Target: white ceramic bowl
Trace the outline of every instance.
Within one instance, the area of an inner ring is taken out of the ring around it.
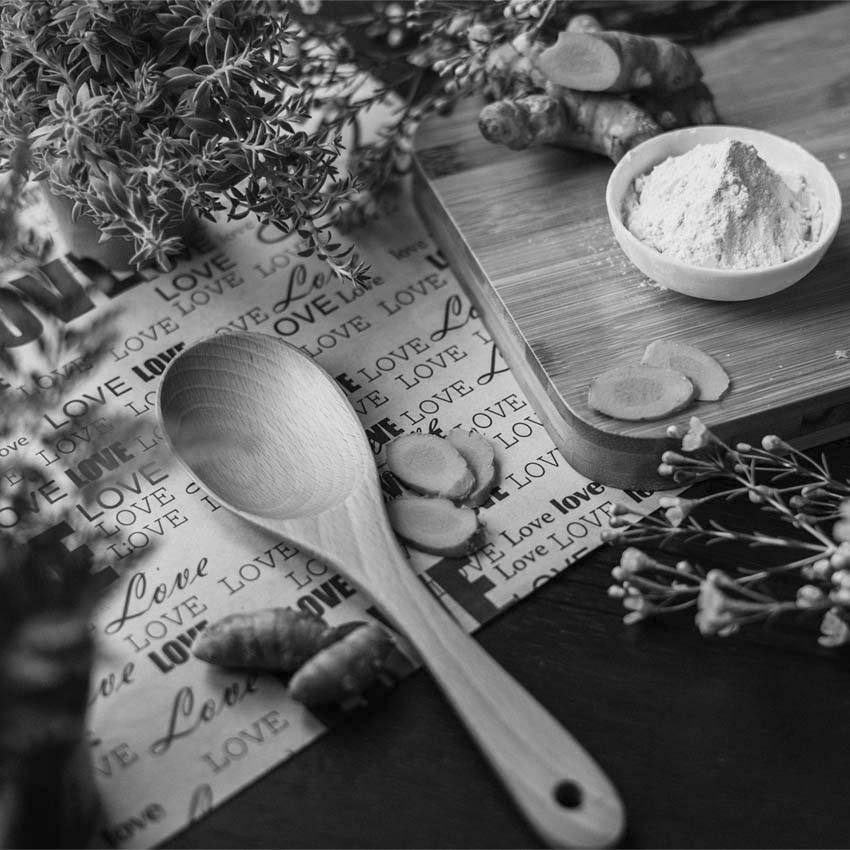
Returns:
[[[799,281],[817,265],[835,237],[841,217],[841,197],[837,184],[825,165],[797,144],[767,132],[737,126],[709,125],[681,129],[665,133],[645,141],[626,154],[615,167],[609,179],[606,192],[606,206],[615,237],[626,255],[647,277],[668,288],[697,298],[725,301],[749,300],[775,293]],[[820,202],[823,214],[821,236],[805,253],[778,265],[746,270],[718,269],[694,266],[666,255],[640,241],[623,225],[622,210],[624,197],[635,178],[646,173],[668,157],[682,155],[699,144],[718,142],[729,138],[754,145],[763,159],[775,170],[802,173],[810,189]]]

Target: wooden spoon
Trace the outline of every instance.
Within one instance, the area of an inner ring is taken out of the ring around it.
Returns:
[[[623,831],[624,813],[618,794],[596,763],[557,721],[507,674],[457,624],[410,570],[387,519],[372,451],[360,421],[336,382],[306,355],[275,337],[254,333],[234,333],[203,339],[173,359],[161,381],[158,410],[164,434],[175,454],[210,493],[232,512],[278,535],[339,570],[380,606],[411,642],[532,826],[550,846],[602,847],[614,843]]]

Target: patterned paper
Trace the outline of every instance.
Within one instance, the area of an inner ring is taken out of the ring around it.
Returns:
[[[119,340],[101,365],[63,362],[20,385],[2,379],[2,401],[8,405],[85,369],[85,378],[42,418],[52,438],[43,450],[14,433],[1,453],[2,474],[15,483],[15,452],[33,455],[53,484],[30,494],[34,506],[72,507],[73,525],[58,535],[69,550],[77,546],[76,531],[94,532],[101,597],[92,626],[99,650],[91,687],[89,734],[95,775],[105,810],[94,840],[96,847],[147,847],[161,842],[321,735],[338,713],[320,718],[289,698],[281,678],[214,668],[192,657],[189,644],[203,626],[230,612],[282,605],[321,615],[331,623],[372,617],[371,603],[332,568],[230,515],[167,455],[157,421],[156,391],[164,367],[179,351],[205,335],[243,331],[268,334],[302,348],[334,377],[360,417],[372,445],[388,499],[399,489],[384,465],[385,446],[395,436],[416,430],[440,434],[455,426],[477,430],[494,444],[500,469],[498,486],[480,512],[487,529],[485,546],[469,558],[438,558],[409,550],[410,563],[466,629],[472,631],[598,546],[614,501],[656,505],[649,492],[620,492],[581,476],[565,463],[432,240],[404,198],[388,204],[382,218],[352,235],[375,275],[371,290],[355,290],[333,278],[320,262],[299,257],[296,241],[251,220],[222,224],[198,235],[191,254],[173,272],[146,280],[144,275],[118,276],[63,254],[26,276],[8,265],[3,272],[0,344],[13,347],[17,357],[36,356],[39,316],[21,295],[24,284],[55,289],[44,305],[72,323],[84,323],[99,311],[118,308]],[[80,428],[80,417],[95,410],[103,415],[128,414],[136,425],[131,438],[115,442],[106,418],[95,428]],[[4,507],[0,523],[12,529],[18,519]],[[83,487],[95,493],[93,508],[79,502]],[[86,297],[81,285],[95,279],[100,289]],[[109,464],[118,467],[106,485],[99,478]],[[37,222],[44,210],[29,210]]]

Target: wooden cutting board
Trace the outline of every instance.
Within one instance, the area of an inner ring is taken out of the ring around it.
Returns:
[[[837,238],[822,262],[808,277],[781,293],[751,301],[724,303],[695,299],[655,286],[629,263],[615,242],[607,218],[603,194],[613,164],[601,157],[549,147],[516,152],[483,141],[476,122],[482,102],[466,101],[453,115],[428,121],[417,136],[414,192],[421,213],[485,321],[489,330],[568,462],[591,478],[620,487],[670,487],[655,471],[661,451],[674,445],[664,436],[668,425],[696,415],[724,438],[753,440],[770,432],[806,445],[834,435],[850,416],[850,4],[840,3],[827,9],[752,29],[696,51],[724,123],[764,129],[798,142],[826,164],[841,187],[844,210]],[[621,423],[590,410],[585,401],[590,380],[611,365],[639,360],[646,343],[660,337],[689,341],[719,359],[732,378],[732,390],[719,402],[700,402],[670,419],[649,423]]]

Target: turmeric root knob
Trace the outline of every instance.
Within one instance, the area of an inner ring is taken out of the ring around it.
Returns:
[[[676,91],[690,87],[702,78],[702,72],[693,54],[688,50],[667,39],[645,36],[619,31],[584,31],[568,30],[559,34],[556,43],[542,52],[537,59],[536,65],[546,78],[554,83],[582,91],[626,92],[639,90]]]
[[[192,651],[195,656],[208,663],[229,667],[239,667],[278,672],[294,672],[318,651],[338,639],[337,631],[317,617],[288,608],[269,608],[255,611],[228,615],[208,626],[194,641]]]
[[[310,706],[341,702],[359,695],[376,680],[395,643],[389,633],[379,625],[372,623],[362,625],[311,658],[298,670],[289,682],[290,697],[305,705]]]
[[[318,617],[288,608],[272,608],[229,615],[215,622],[199,635],[192,647],[193,655],[215,665],[294,674],[289,683],[290,697],[309,706],[341,702],[357,696],[382,676],[384,664],[395,644],[392,634],[377,624],[354,620],[332,628]]]
[[[630,101],[616,96],[572,91],[555,86],[546,94],[533,94],[511,100],[501,100],[483,107],[479,116],[479,129],[488,141],[504,144],[514,150],[521,150],[536,144],[549,144],[603,154],[617,162],[632,148],[641,142],[661,132],[661,128],[645,110]]]

